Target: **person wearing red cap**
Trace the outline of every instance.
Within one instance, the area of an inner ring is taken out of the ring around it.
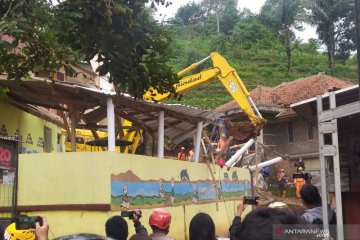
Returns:
[[[149,224],[152,229],[153,233],[149,236],[152,240],[172,240],[174,239],[166,234],[168,234],[171,222],[171,217],[170,213],[166,210],[162,208],[156,208],[158,209],[154,209],[154,210],[150,216],[149,220]]]

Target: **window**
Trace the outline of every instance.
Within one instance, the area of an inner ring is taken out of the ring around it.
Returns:
[[[44,129],[44,152],[51,152],[52,150],[52,129],[48,127],[45,126]]]
[[[293,127],[292,122],[288,122],[288,139],[290,143],[294,142]]]
[[[308,121],[308,139],[310,140],[314,139],[314,125],[312,121]]]

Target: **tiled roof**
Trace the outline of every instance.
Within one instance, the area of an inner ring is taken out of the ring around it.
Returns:
[[[287,118],[295,116],[297,116],[297,113],[291,108],[290,107],[286,107],[283,111],[276,115],[276,118],[280,119],[281,118]]]
[[[256,105],[268,104],[288,106],[293,103],[301,101],[336,89],[340,89],[348,87],[354,84],[347,81],[341,80],[323,73],[319,73],[319,74],[289,82],[283,83],[277,86],[272,88],[268,87],[260,86],[255,89],[251,91],[251,96]],[[235,100],[233,100],[217,108],[217,110],[226,111],[237,108],[239,107]],[[279,116],[283,116],[282,112]]]

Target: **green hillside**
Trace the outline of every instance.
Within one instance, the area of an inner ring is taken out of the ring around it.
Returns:
[[[274,30],[271,23],[267,23],[261,20],[261,15],[255,15],[245,10],[241,12],[228,12],[235,7],[225,8],[220,13],[220,32],[217,32],[213,14],[202,19],[195,16],[201,12],[201,5],[191,4],[180,9],[175,17],[169,24],[165,26],[172,35],[172,46],[173,56],[172,65],[175,70],[179,71],[209,55],[212,51],[216,51],[226,58],[230,65],[233,66],[249,91],[260,85],[272,87],[282,83],[309,76],[322,72],[331,75],[327,54],[323,49],[327,47],[321,44],[321,40],[311,39],[307,42],[301,41],[294,34],[291,40],[291,66],[288,73],[287,66],[287,58],[281,29]],[[219,81],[214,81],[187,93],[182,97],[180,103],[202,108],[215,108],[233,99]],[[355,55],[342,57],[339,52],[335,62],[336,67],[333,75],[341,79],[357,82],[357,64]],[[202,67],[205,68],[211,67],[211,60]],[[177,100],[171,99],[167,103],[179,103]],[[234,4],[234,1],[226,0],[230,4]],[[347,53],[352,52],[346,49]]]
[[[260,85],[272,87],[282,83],[309,76],[322,72],[329,74],[327,59],[326,55],[319,53],[311,54],[298,50],[294,50],[292,64],[289,75],[287,74],[285,54],[280,50],[273,49],[269,50],[255,49],[257,50],[232,50],[229,46],[225,51],[220,52],[228,61],[230,65],[234,67],[247,88],[250,91]],[[227,102],[233,100],[231,96],[218,80],[204,85],[185,94],[179,101],[173,99],[166,101],[169,103],[179,103],[192,106],[204,108],[215,108]],[[357,67],[355,57],[353,57],[342,64],[336,64],[336,69],[335,76],[341,79],[348,80],[357,83]],[[203,57],[207,56],[211,51],[209,47],[209,51],[203,50]],[[189,42],[182,41],[182,44],[193,44]],[[175,69],[182,70],[179,66]],[[202,56],[198,60],[202,59]]]

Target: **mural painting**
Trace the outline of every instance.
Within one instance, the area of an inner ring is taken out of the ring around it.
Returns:
[[[157,179],[141,179],[133,172],[129,170],[124,173],[111,174],[111,210],[116,211],[128,209],[164,207],[197,204],[201,204],[222,201],[237,200],[241,197],[250,193],[251,183],[247,180],[239,180],[236,169],[224,173],[220,180],[202,179],[194,180],[189,175],[187,169],[182,169],[177,177],[175,176],[168,179],[161,178]]]

